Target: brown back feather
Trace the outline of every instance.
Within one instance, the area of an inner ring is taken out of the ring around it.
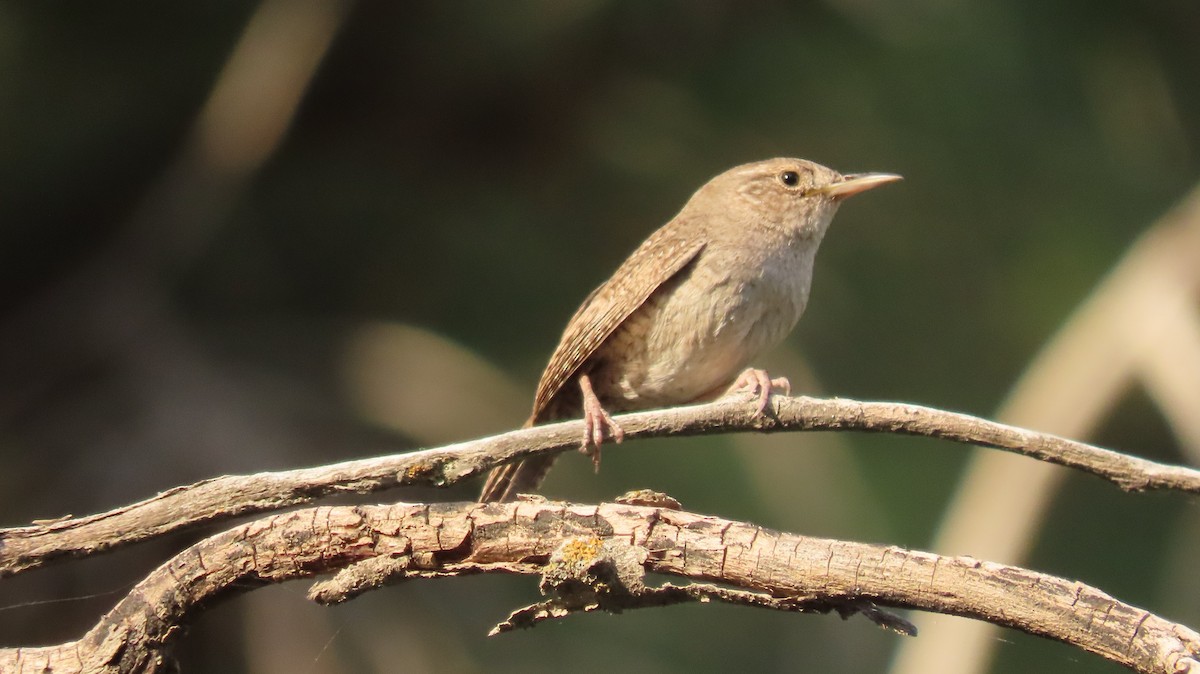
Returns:
[[[564,386],[622,323],[648,299],[653,292],[693,261],[705,246],[704,240],[676,221],[655,232],[628,258],[608,280],[589,294],[569,322],[539,382],[530,419],[534,423],[562,418],[552,412],[552,403]]]
[[[570,320],[539,382],[531,415],[524,426],[529,427],[538,423],[573,417],[579,413],[577,394],[563,388],[623,322],[659,288],[695,260],[705,246],[704,239],[683,222],[672,222],[652,234],[618,269],[611,278],[590,293]],[[558,456],[547,455],[497,467],[490,472],[480,497],[481,502],[509,500],[519,493],[535,489]]]

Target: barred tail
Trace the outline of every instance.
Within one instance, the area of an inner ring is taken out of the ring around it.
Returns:
[[[480,502],[506,501],[513,500],[518,493],[527,493],[537,489],[556,459],[557,455],[536,457],[518,462],[504,465],[495,468],[489,473],[479,499]]]

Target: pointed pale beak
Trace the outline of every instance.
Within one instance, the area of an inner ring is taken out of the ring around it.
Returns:
[[[901,180],[902,176],[894,174],[882,173],[864,173],[846,175],[839,181],[823,187],[811,190],[809,194],[826,194],[836,200],[840,200],[871,189],[881,185]]]

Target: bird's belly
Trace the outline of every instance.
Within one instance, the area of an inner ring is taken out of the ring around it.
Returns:
[[[606,350],[609,356],[605,365],[608,395],[614,407],[628,409],[655,407],[690,402],[722,391],[761,353],[777,344],[789,333],[803,310],[808,290],[768,283],[761,278],[739,279],[694,274],[675,287],[664,288],[639,309],[613,338],[625,346]]]

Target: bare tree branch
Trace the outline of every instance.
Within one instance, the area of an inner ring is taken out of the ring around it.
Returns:
[[[1146,231],[1046,343],[1015,384],[997,414],[1000,420],[1077,438],[1087,438],[1131,387],[1138,383],[1148,392],[1190,462],[1200,464],[1200,401],[1200,330],[1195,326],[1200,317],[1200,183]],[[933,550],[970,550],[1000,562],[1019,563],[1028,556],[1064,475],[1043,464],[1031,466],[994,453],[975,452],[947,508]],[[956,620],[932,638],[901,644],[888,674],[924,674],[936,661],[939,669],[964,674],[984,673],[996,647],[995,631],[979,623]],[[918,625],[929,619],[920,615]]]
[[[201,524],[313,502],[317,498],[338,493],[369,493],[404,485],[446,486],[477,475],[498,464],[576,446],[582,434],[582,422],[574,421],[526,429],[423,451],[296,470],[214,478],[161,493],[149,499],[103,513],[0,530],[0,578],[63,559],[89,555]],[[769,415],[758,415],[745,396],[737,396],[702,405],[618,416],[627,438],[668,436],[755,430],[766,432],[848,430],[926,436],[1006,450],[1098,475],[1127,490],[1168,489],[1200,494],[1200,470],[1153,462],[1081,443],[960,414],[915,405],[835,399],[775,397]]]
[[[520,500],[514,503],[318,507],[272,516],[235,527],[192,546],[155,570],[81,639],[53,647],[0,649],[0,670],[8,672],[159,672],[172,666],[170,653],[183,631],[179,627],[214,600],[272,583],[373,566],[363,590],[404,579],[441,577],[477,573],[541,573],[550,599],[532,608],[558,618],[578,611],[635,608],[689,599],[724,600],[785,610],[860,612],[893,629],[908,624],[879,610],[880,606],[934,611],[982,620],[1065,642],[1144,673],[1200,672],[1200,633],[1119,601],[1084,584],[1005,565],[889,547],[785,534],[746,524],[659,507],[615,503],[596,506]],[[644,570],[723,584],[737,589],[708,585],[647,588],[641,580]],[[528,608],[497,630],[539,622]]]

